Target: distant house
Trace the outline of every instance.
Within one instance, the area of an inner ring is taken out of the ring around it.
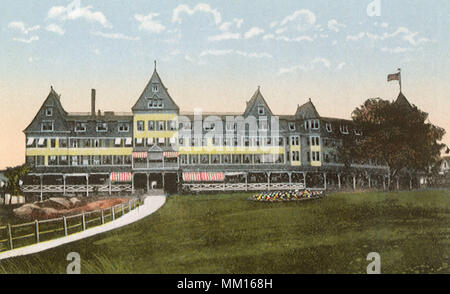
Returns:
[[[450,170],[450,156],[444,156],[440,164],[439,170],[439,174],[444,175],[446,175]]]
[[[5,177],[3,173],[0,173],[0,187],[3,188],[8,183],[8,179]]]

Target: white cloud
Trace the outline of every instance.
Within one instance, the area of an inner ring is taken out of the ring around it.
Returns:
[[[39,39],[39,37],[37,36],[32,36],[28,39],[20,38],[13,38],[14,41],[26,43],[28,44],[34,41],[38,41]]]
[[[299,31],[303,31],[308,29],[313,26],[316,21],[316,17],[314,13],[309,10],[305,9],[295,11],[292,15],[287,16],[280,22],[280,26],[284,26],[288,24],[293,25],[294,28]]]
[[[309,66],[305,65],[296,65],[286,68],[280,68],[278,75],[281,75],[294,72],[299,71],[307,72],[315,69],[315,64],[320,64],[324,67],[328,69],[330,68],[331,64],[329,60],[325,58],[321,57],[319,57],[314,59],[310,62]]]
[[[384,47],[380,49],[382,50],[380,51],[394,54],[399,53],[404,53],[408,51],[412,51],[412,49],[410,48],[398,47],[392,48]]]
[[[381,40],[381,41],[398,36],[404,41],[408,42],[412,45],[416,46],[422,43],[430,42],[430,39],[426,38],[416,38],[419,33],[410,31],[407,27],[400,27],[392,33],[384,33],[379,35],[367,32],[362,32],[357,35],[347,35],[346,39],[349,40],[356,41],[361,39],[365,36],[371,40],[376,41]]]
[[[332,43],[332,46],[336,46],[338,43],[337,39],[336,41],[335,39]]]
[[[95,31],[90,33],[92,34],[92,35],[110,39],[119,39],[132,41],[136,41],[140,40],[140,37],[135,37],[127,36],[123,34],[119,33],[104,33],[99,31]]]
[[[241,38],[241,34],[240,33],[224,32],[223,33],[216,35],[208,37],[208,40],[213,41],[219,41],[228,40],[233,39],[231,40],[236,40]]]
[[[65,31],[59,26],[55,24],[51,24],[47,25],[45,29],[50,32],[52,32],[60,35],[64,35]]]
[[[58,19],[62,21],[68,20],[72,20],[81,19],[94,23],[95,22],[100,24],[106,28],[112,28],[112,25],[108,21],[103,13],[99,11],[93,11],[93,6],[88,6],[84,7],[73,5],[72,3],[65,7],[63,6],[55,6],[50,8],[47,15],[47,19]]]
[[[215,24],[219,24],[221,21],[221,15],[216,9],[212,9],[209,4],[202,3],[198,3],[192,10],[188,5],[182,4],[177,6],[173,11],[172,22],[182,23],[181,13],[187,13],[188,15],[192,15],[197,12],[201,12],[211,14],[214,18],[214,20]]]
[[[265,32],[264,31],[264,30],[258,27],[253,27],[247,31],[244,35],[245,39],[249,39],[253,37],[257,36]]]
[[[338,70],[342,70],[345,65],[346,67],[346,63],[344,62],[342,62],[338,65],[337,65],[336,69]]]
[[[332,19],[328,21],[328,29],[332,31],[339,32],[341,28],[345,28],[346,26],[344,24],[340,24],[336,19]]]
[[[234,18],[233,21],[227,22],[222,23],[219,28],[222,31],[229,31],[233,25],[237,28],[240,29],[244,21],[245,20],[241,19]]]
[[[20,21],[13,21],[8,24],[8,28],[15,30],[17,30],[24,34],[28,34],[30,32],[35,31],[40,29],[40,26],[38,25],[30,27],[26,27],[25,23],[24,23]]]
[[[390,25],[388,23],[384,22],[383,23],[382,22],[380,26],[383,28],[386,28]]]
[[[268,53],[264,52],[259,53],[255,52],[246,52],[232,49],[222,50],[210,49],[212,50],[206,50],[200,53],[199,57],[210,56],[220,56],[231,55],[233,54],[251,58],[273,58],[271,57],[273,56]]]
[[[313,42],[314,40],[314,38],[306,35],[295,37],[280,36],[276,36],[273,34],[267,34],[263,36],[263,40],[273,40],[289,42],[297,42],[306,41]]]
[[[159,16],[159,13],[149,13],[149,14],[145,16],[140,14],[135,14],[135,18],[139,23],[140,21],[139,29],[155,33],[160,33],[164,31],[165,30],[165,26],[160,23],[160,22],[153,19],[155,17]]]

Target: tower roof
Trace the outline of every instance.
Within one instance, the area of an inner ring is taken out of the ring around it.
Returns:
[[[320,116],[311,100],[311,98],[309,98],[309,101],[300,106],[298,106],[296,111],[295,116],[298,118],[308,119],[313,118],[320,118]]]
[[[401,106],[411,108],[412,106],[408,100],[407,99],[402,92],[400,92],[397,98],[394,103]]]

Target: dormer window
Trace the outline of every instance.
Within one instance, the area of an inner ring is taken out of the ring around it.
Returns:
[[[53,114],[53,108],[49,107],[47,107],[46,110],[46,116],[51,117]]]
[[[152,84],[152,92],[154,93],[158,92],[158,84]]]
[[[313,129],[317,130],[318,128],[319,130],[320,126],[319,120],[312,120],[311,124],[312,128]]]
[[[327,132],[332,132],[332,127],[330,123],[326,123],[326,128]]]
[[[129,127],[130,127],[129,123],[119,123],[118,130],[120,132],[127,132],[129,131]]]
[[[295,123],[294,122],[290,122],[288,126],[290,131],[295,131]]]
[[[265,113],[265,111],[264,106],[258,106],[258,114],[260,115],[264,115]]]
[[[204,122],[204,130],[206,131],[210,131],[215,129],[215,124],[210,122]]]
[[[53,121],[43,121],[41,124],[41,131],[44,132],[49,132],[53,131],[54,127]]]
[[[86,123],[84,122],[76,122],[75,127],[75,132],[85,132],[86,130]]]
[[[106,132],[107,130],[107,123],[101,122],[99,124],[98,122],[96,128],[97,132]]]
[[[267,118],[265,117],[263,118],[259,118],[258,121],[259,129],[262,130],[267,130],[268,128]]]
[[[340,127],[340,131],[342,134],[346,134],[350,133],[348,131],[348,126],[346,125],[341,125]]]

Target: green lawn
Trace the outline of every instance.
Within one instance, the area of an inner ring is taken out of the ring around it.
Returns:
[[[450,190],[388,193],[333,193],[320,200],[282,203],[259,203],[246,200],[250,194],[239,193],[233,194],[171,196],[162,208],[147,218],[124,228],[30,256],[16,258],[0,262],[0,272],[39,273],[65,273],[67,253],[74,251],[80,253],[82,261],[81,268],[82,273],[365,273],[368,262],[365,258],[369,252],[378,252],[381,256],[381,273],[449,273]]]

